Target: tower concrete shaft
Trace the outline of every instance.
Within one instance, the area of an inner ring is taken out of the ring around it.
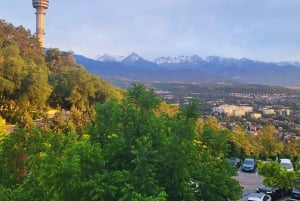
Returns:
[[[46,12],[44,11],[48,8],[49,2],[49,0],[32,0],[32,4],[33,6],[36,10],[36,35],[41,45],[41,47],[44,47],[44,40],[45,30],[44,32],[45,27],[44,23]]]

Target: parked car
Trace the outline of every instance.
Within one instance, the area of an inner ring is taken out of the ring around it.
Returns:
[[[240,168],[241,162],[241,160],[239,158],[235,157],[230,157],[228,160],[229,163],[234,165],[236,168]]]
[[[300,201],[300,190],[295,188],[294,188],[291,193],[291,199],[292,199],[296,201]]]
[[[265,185],[264,184],[260,184],[257,189],[258,194],[259,193],[263,193],[271,196],[273,200],[276,200],[283,197],[287,196],[291,194],[291,190],[285,190],[277,188],[273,188]]]
[[[198,200],[199,197],[200,199],[201,193],[199,189],[198,190],[199,185],[197,181],[190,181],[189,184],[190,187],[194,193]]]
[[[244,159],[244,160],[241,166],[241,170],[247,172],[255,172],[257,164],[256,166],[256,164],[255,160],[252,158],[248,158]]]
[[[248,197],[247,201],[270,201],[272,200],[271,196],[263,193],[251,193]]]
[[[288,172],[289,171],[293,171],[294,170],[293,165],[290,159],[282,158],[278,160],[280,161],[279,162],[281,166],[286,168]]]

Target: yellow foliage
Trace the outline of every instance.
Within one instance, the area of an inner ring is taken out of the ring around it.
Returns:
[[[46,153],[44,152],[39,152],[39,156],[41,157],[45,157],[46,155]]]
[[[6,123],[5,120],[5,118],[4,120],[1,116],[0,118],[0,144],[1,144],[3,140],[8,134],[8,131],[7,133],[4,127]]]
[[[212,116],[211,116],[207,118],[205,122],[205,126],[206,126],[211,129],[215,131],[220,131],[221,129],[221,128],[216,117]]]
[[[196,124],[195,129],[196,133],[202,133],[204,124],[204,120],[202,118],[198,118],[196,122]]]
[[[90,139],[90,135],[88,134],[83,134],[82,136],[82,140],[86,141]]]
[[[46,142],[42,144],[44,145],[48,148],[50,148],[52,145],[50,143]]]
[[[155,111],[155,114],[158,116],[162,116],[164,114],[168,115],[169,117],[173,117],[177,112],[178,114],[179,108],[179,106],[177,105],[171,105],[167,103],[164,101],[162,101],[159,106]]]
[[[114,138],[118,137],[117,136],[117,134],[113,133],[109,135],[108,136],[109,139]]]

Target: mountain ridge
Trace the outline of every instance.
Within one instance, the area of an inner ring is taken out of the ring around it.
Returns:
[[[268,61],[270,62],[265,61],[261,61],[243,57],[239,59],[235,58],[227,57],[213,56],[213,55],[203,58],[195,54],[191,56],[184,55],[172,56],[164,56],[158,57],[152,60],[149,60],[145,59],[141,56],[134,52],[133,52],[126,56],[119,55],[105,54],[96,56],[95,60],[100,61],[105,63],[108,62],[123,62],[123,60],[127,58],[131,58],[136,57],[135,61],[141,59],[150,62],[158,64],[168,63],[172,63],[197,62],[201,61],[204,62],[228,61],[234,62],[241,61],[247,61],[258,62],[274,64],[282,66],[286,66],[288,65],[298,67],[300,67],[300,61],[282,61],[276,62]],[[93,58],[88,58],[91,59]]]
[[[294,61],[296,62],[266,62],[253,60],[246,58],[237,59],[233,58],[227,58],[215,56],[211,56],[203,58],[197,55],[187,56],[183,55],[177,56],[158,57],[152,61],[147,60],[135,53],[132,53],[126,57],[116,56],[123,59],[119,60],[112,58],[103,60],[92,59],[76,54],[74,56],[78,63],[86,67],[88,71],[104,78],[110,81],[119,80],[126,80],[142,82],[164,82],[207,83],[234,83],[257,84],[275,85],[282,86],[300,86],[300,62]]]

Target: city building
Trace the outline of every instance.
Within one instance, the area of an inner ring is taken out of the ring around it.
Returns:
[[[253,111],[253,107],[249,106],[244,106],[230,105],[224,104],[226,105],[221,105],[217,107],[213,107],[212,111],[221,114],[225,114],[227,116],[234,116],[238,117],[245,116],[247,112],[248,113]]]
[[[281,109],[276,111],[278,115],[283,116],[290,116],[290,109]]]
[[[261,111],[263,115],[274,115],[275,114],[275,110],[272,108],[261,108]]]
[[[251,113],[250,116],[252,119],[260,119],[262,117],[261,113]]]

